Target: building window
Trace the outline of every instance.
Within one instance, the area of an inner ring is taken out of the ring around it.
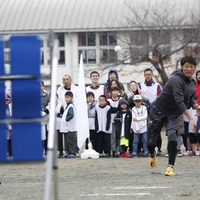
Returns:
[[[65,51],[63,50],[62,49],[59,53],[59,58],[58,63],[61,65],[65,64]]]
[[[102,46],[117,45],[117,36],[116,32],[103,32],[101,33],[100,34],[100,45]]]
[[[131,45],[135,45],[137,46],[144,45],[148,45],[149,43],[149,37],[148,33],[147,33],[144,31],[132,31],[134,32],[130,32],[130,39]]]
[[[151,32],[152,43],[153,45],[157,45],[170,44],[170,31],[168,30],[155,30]]]
[[[80,61],[80,56],[82,52],[83,62],[85,64],[92,64],[96,63],[96,50],[79,50],[79,59]]]
[[[78,36],[78,42],[79,46],[94,46],[96,45],[95,38],[95,33],[90,33],[82,32],[84,33],[79,33]]]
[[[55,34],[57,35],[57,38],[59,42],[59,47],[64,47],[65,45],[65,37],[64,33]]]
[[[40,55],[40,59],[41,65],[44,65],[44,51],[41,51]]]
[[[199,43],[200,41],[200,35],[198,29],[185,29],[187,30],[183,30],[183,39],[184,41],[182,42],[186,43],[190,42],[191,43]]]
[[[117,60],[117,54],[114,50],[114,48],[117,44],[117,33],[115,32],[103,32],[99,33],[99,35],[100,53],[100,62],[105,64],[106,63],[115,63]]]
[[[100,62],[103,63],[115,63],[117,60],[117,56],[116,52],[112,49],[103,49],[101,50],[100,51]]]

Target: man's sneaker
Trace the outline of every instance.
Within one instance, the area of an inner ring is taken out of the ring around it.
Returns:
[[[102,158],[104,157],[103,153],[99,153],[99,157]]]
[[[178,157],[182,157],[183,156],[180,150],[181,149],[177,149],[177,155]]]
[[[132,155],[132,157],[136,157],[137,155],[137,153],[133,152]]]
[[[150,165],[152,168],[156,167],[157,161],[156,156],[152,157],[149,157],[149,161]]]
[[[69,158],[76,158],[76,155],[74,154],[70,154],[66,157]]]
[[[63,153],[59,153],[58,158],[64,158],[64,154]]]
[[[114,158],[118,158],[119,156],[117,152],[113,151],[112,154],[113,159]]]
[[[167,167],[166,171],[165,176],[174,176],[175,175],[173,167]]]
[[[160,150],[158,150],[157,155],[162,155],[162,151]]]
[[[195,152],[196,156],[200,156],[200,151],[198,150]]]
[[[104,157],[106,158],[110,158],[112,156],[110,154],[106,153]]]
[[[143,157],[147,157],[149,155],[148,151],[147,151],[143,153]]]

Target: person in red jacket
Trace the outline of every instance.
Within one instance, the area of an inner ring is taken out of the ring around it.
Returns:
[[[196,73],[196,94],[198,98],[197,101],[197,102],[200,106],[200,71],[199,69]],[[198,118],[196,130],[198,132],[200,128],[200,116],[198,116]]]

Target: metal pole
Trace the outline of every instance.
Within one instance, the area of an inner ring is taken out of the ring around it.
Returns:
[[[46,200],[50,200],[51,195],[51,191],[52,173],[57,173],[57,157],[55,149],[56,148],[55,143],[55,138],[56,132],[55,128],[56,118],[56,103],[57,99],[56,95],[57,89],[57,77],[58,57],[58,41],[56,38],[53,43],[52,62],[51,81],[51,90],[50,107],[49,126],[49,130],[48,147],[46,165],[46,169],[45,188],[45,194],[44,199]],[[58,199],[57,194],[57,188],[55,188],[54,197],[55,200],[57,200]],[[54,186],[57,186],[57,180],[55,174],[54,177]]]

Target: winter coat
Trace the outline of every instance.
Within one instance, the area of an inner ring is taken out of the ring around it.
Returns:
[[[114,120],[117,126],[117,139],[119,139],[121,137],[122,123],[124,123],[124,131],[125,135],[124,135],[126,139],[129,139],[129,136],[131,127],[132,117],[132,113],[129,109],[129,107],[128,102],[124,99],[120,99],[119,104],[119,106],[117,106],[121,109],[117,112],[116,116]],[[123,104],[126,104],[127,106],[127,110],[123,110],[119,107]],[[125,114],[124,121],[123,118],[123,114]]]
[[[154,102],[156,106],[157,107],[170,119],[175,118],[182,114],[185,111],[194,105],[195,103],[193,99],[196,89],[195,84],[195,80],[191,77],[189,78],[185,76],[184,75],[182,71],[179,71],[173,75],[168,81],[161,93]]]
[[[110,78],[110,74],[114,72],[116,75],[117,80],[119,81],[119,78],[117,70],[113,69],[111,69],[108,73],[108,79],[106,83],[104,85],[106,88],[108,92],[108,86],[110,81],[109,76]],[[123,84],[120,82],[122,90],[125,91]]]

